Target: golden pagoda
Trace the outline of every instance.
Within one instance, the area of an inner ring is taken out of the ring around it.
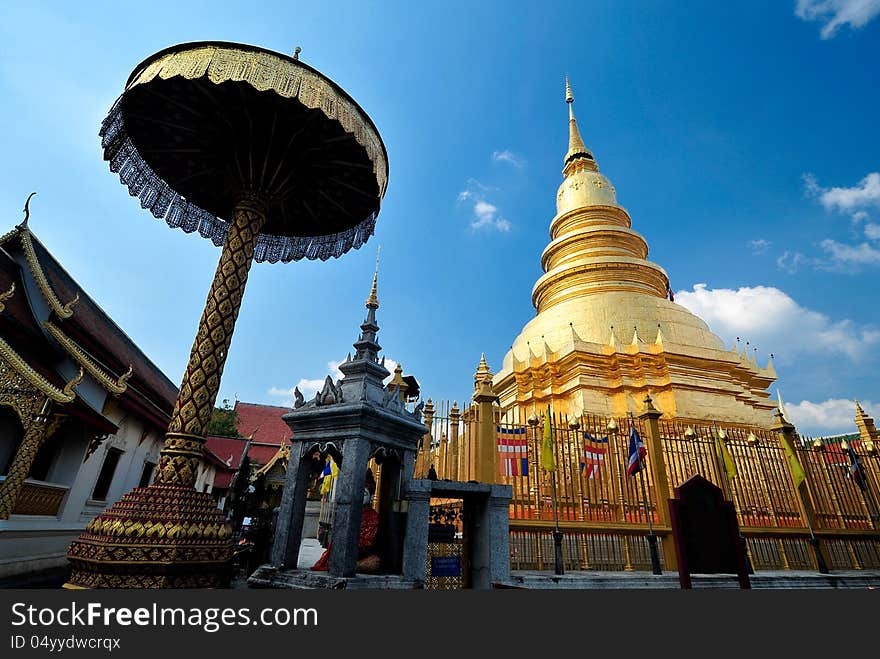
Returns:
[[[556,196],[557,213],[550,223],[550,241],[540,257],[544,273],[533,286],[532,301],[538,314],[525,325],[504,359],[502,368],[492,381],[503,411],[518,408],[526,415],[551,403],[555,412],[566,414],[588,413],[619,416],[640,411],[646,394],[650,393],[657,407],[670,417],[694,421],[705,420],[770,427],[775,403],[770,401],[767,389],[776,378],[772,362],[762,369],[746,350],[728,349],[700,318],[674,302],[665,269],[648,260],[647,240],[631,228],[631,217],[617,201],[615,187],[599,170],[598,164],[582,139],[573,110],[573,93],[566,77],[566,100],[569,110],[569,148],[564,160],[563,179]]]

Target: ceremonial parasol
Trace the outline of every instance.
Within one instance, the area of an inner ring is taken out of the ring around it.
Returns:
[[[121,587],[212,586],[221,584],[231,554],[230,531],[210,495],[193,490],[202,450],[251,262],[287,262],[304,258],[326,260],[361,246],[372,235],[388,177],[387,152],[371,119],[337,84],[294,57],[252,46],[221,42],[198,42],[179,45],[158,52],[137,66],[100,129],[104,157],[142,207],[171,226],[198,233],[223,248],[170,423],[152,486],[135,489],[89,524],[85,533],[70,546],[71,587]]]

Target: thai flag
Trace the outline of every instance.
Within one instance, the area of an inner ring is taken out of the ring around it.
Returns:
[[[847,452],[850,462],[850,472],[851,476],[861,490],[866,491],[867,489],[867,483],[866,476],[860,462],[859,458],[854,451],[851,443],[848,443],[847,448]]]
[[[526,428],[508,428],[497,426],[497,449],[500,453],[499,458],[501,476],[528,476],[528,443],[526,435]]]
[[[324,469],[319,476],[317,480],[322,480],[323,478],[332,474],[331,462],[327,461],[325,465]]]
[[[635,425],[632,424],[630,432],[629,453],[628,474],[633,476],[644,468],[644,458],[647,452],[645,447],[636,429]]]
[[[592,479],[597,477],[599,468],[604,460],[607,449],[608,437],[598,438],[593,436],[588,433],[584,433],[585,442],[584,449],[584,460],[580,465],[581,472],[583,472],[585,478]]]

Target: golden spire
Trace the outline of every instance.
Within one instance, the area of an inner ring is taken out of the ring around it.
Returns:
[[[569,110],[569,148],[564,161],[565,165],[565,176],[573,169],[569,167],[573,160],[584,158],[593,161],[593,155],[586,147],[580,134],[574,114],[573,107],[574,97],[571,88],[568,76],[565,77],[566,90],[566,100]],[[595,162],[593,167],[595,170]]]
[[[366,307],[375,309],[379,309],[379,302],[377,294],[377,284],[379,264],[379,258],[381,250],[381,246],[379,246],[377,250],[376,264],[374,274],[371,291],[366,301]]]

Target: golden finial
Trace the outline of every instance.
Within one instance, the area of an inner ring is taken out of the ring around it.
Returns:
[[[32,197],[36,195],[36,192],[33,192],[27,197],[23,211],[25,215],[25,219],[23,221],[19,226],[19,228],[26,228],[28,225],[29,217],[30,213],[29,208],[29,203]]]
[[[379,302],[377,294],[377,285],[379,265],[379,260],[381,249],[381,244],[377,250],[376,262],[374,274],[371,291],[366,301],[366,305],[368,308],[379,309]]]
[[[74,391],[76,388],[82,381],[84,377],[84,370],[80,368],[78,375],[67,383],[63,389],[64,395],[72,399],[74,395]]]
[[[0,314],[5,310],[5,302],[11,298],[14,294],[15,290],[15,285],[13,281],[9,290],[0,294]]]
[[[298,61],[299,59],[299,55],[302,49],[300,46],[296,46],[294,51],[293,58],[294,60]]]
[[[128,370],[123,374],[119,376],[116,383],[118,387],[126,387],[129,380],[133,374],[133,368],[130,364]]]
[[[66,318],[72,315],[73,308],[78,302],[80,298],[78,291],[74,298],[67,303],[62,307],[62,311],[61,316]]]
[[[574,99],[568,76],[566,76],[566,102],[569,108],[569,127],[570,131],[569,142],[569,148],[564,161],[566,166],[564,173],[567,175],[570,171],[568,165],[577,158],[580,157],[593,161],[593,157],[590,151],[586,147],[580,134],[573,111],[573,105]],[[595,168],[595,162],[592,167]]]

